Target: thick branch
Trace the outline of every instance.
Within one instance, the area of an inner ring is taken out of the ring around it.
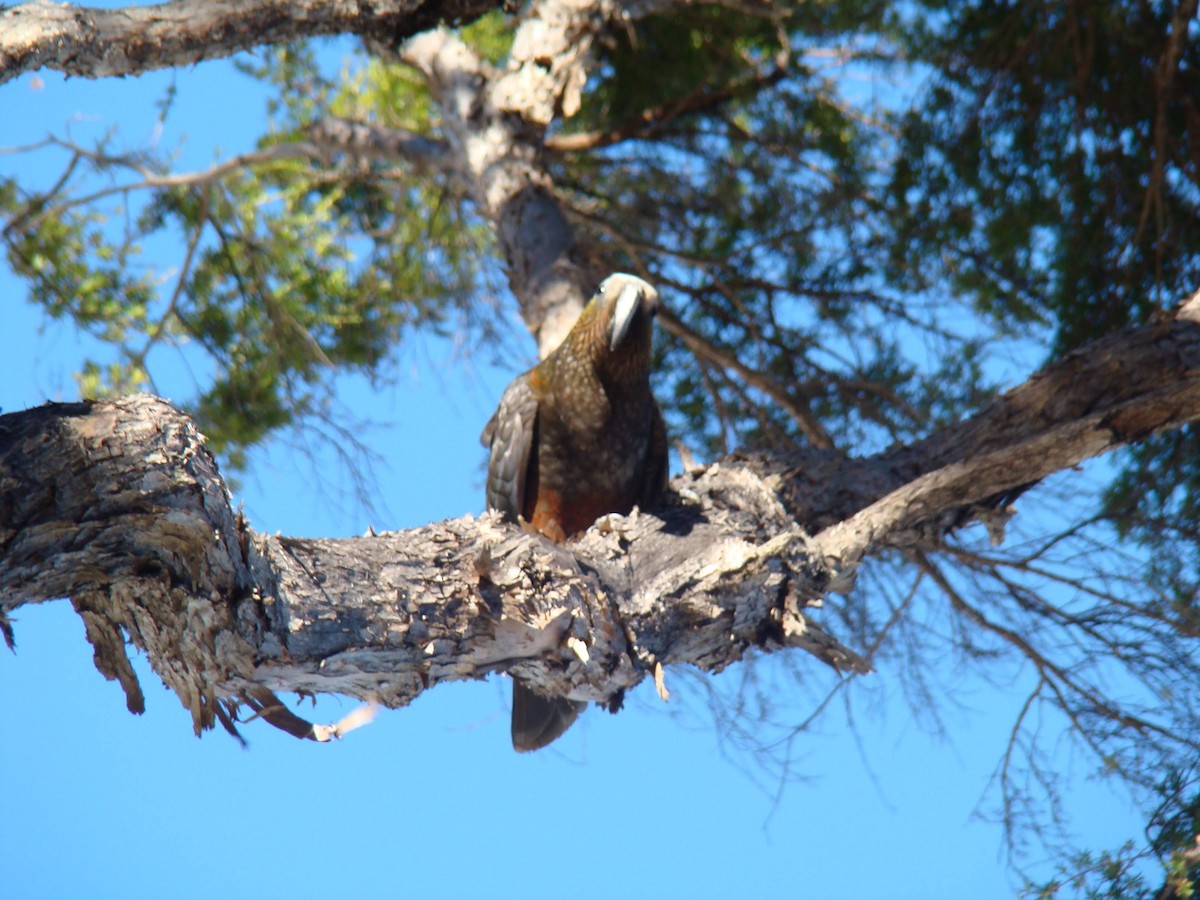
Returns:
[[[395,42],[444,22],[467,22],[502,4],[497,0],[383,0],[369,4],[313,0],[181,0],[154,6],[133,6],[112,10],[36,1],[0,10],[0,84],[26,71],[51,68],[73,75],[93,78],[128,75],[226,57],[243,50],[324,35],[355,34]]]
[[[158,399],[143,395],[108,403],[55,404],[0,418],[0,617],[26,603],[69,596],[84,619],[100,672],[124,685],[131,710],[142,711],[141,693],[124,651],[125,638],[145,650],[153,667],[191,710],[198,730],[221,716],[218,700],[252,694],[256,687],[345,693],[399,707],[434,684],[510,670],[549,692],[612,703],[660,664],[687,662],[715,671],[741,658],[749,648],[801,647],[838,668],[864,669],[857,656],[826,635],[803,612],[829,579],[770,492],[750,472],[718,469],[689,483],[694,504],[617,520],[565,548],[488,517],[450,520],[410,531],[346,540],[302,540],[255,535],[232,511],[214,464],[189,420]]]
[[[349,540],[301,540],[257,535],[232,511],[215,466],[190,421],[161,401],[146,395],[102,404],[58,404],[0,417],[0,620],[22,604],[69,596],[85,622],[100,671],[124,684],[131,708],[141,710],[141,695],[124,651],[125,637],[144,649],[154,667],[191,710],[198,729],[212,724],[222,699],[266,688],[339,692],[400,706],[437,682],[511,671],[548,692],[617,705],[623,692],[663,664],[685,662],[715,672],[757,647],[765,652],[799,646],[838,668],[865,671],[864,661],[821,630],[809,611],[838,580],[841,569],[882,546],[929,547],[1002,495],[1091,456],[1200,417],[1200,301],[1197,295],[1173,318],[1118,334],[1066,357],[972,418],[914,445],[865,460],[846,460],[827,450],[787,457],[736,457],[674,479],[677,503],[648,513],[600,522],[578,540],[560,547],[489,517],[450,520],[415,530]],[[824,529],[811,541],[801,529]]]

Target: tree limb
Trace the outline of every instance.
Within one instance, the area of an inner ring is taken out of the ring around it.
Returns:
[[[1050,474],[1125,445],[1139,442],[1157,431],[1177,427],[1200,417],[1200,290],[1171,314],[1163,314],[1148,326],[1126,329],[1078,349],[998,398],[977,414],[911,445],[896,447],[864,462],[862,490],[844,494],[842,484],[823,484],[803,475],[811,454],[779,455],[757,471],[784,476],[781,497],[791,513],[813,533],[835,527],[839,530],[816,538],[843,549],[854,544],[865,554],[882,542],[895,546],[922,542],[921,528],[941,515],[1027,487]],[[958,523],[938,524],[942,532]]]
[[[85,621],[100,672],[123,683],[131,711],[143,710],[141,694],[124,651],[125,638],[145,651],[153,667],[189,708],[197,731],[221,718],[219,701],[265,688],[343,693],[399,707],[437,683],[511,670],[547,691],[611,704],[659,664],[688,661],[713,671],[739,659],[750,648],[803,647],[838,668],[864,669],[859,657],[823,633],[802,611],[828,578],[758,478],[743,469],[713,474],[704,505],[666,507],[659,518],[639,514],[591,530],[585,539],[564,548],[489,516],[459,518],[408,531],[344,540],[306,540],[256,535],[232,509],[216,468],[192,422],[158,398],[142,395],[105,403],[52,404],[0,418],[0,609],[5,613],[27,603],[69,596]]]
[[[0,85],[22,73],[50,67],[70,75],[94,78],[128,75],[226,57],[246,49],[324,35],[356,34],[394,43],[443,22],[465,23],[503,4],[498,0],[382,0],[368,4],[304,0],[179,0],[159,5],[104,9],[37,1],[0,9]]]
[[[214,462],[190,420],[158,399],[144,395],[103,403],[54,404],[0,417],[0,622],[23,604],[69,596],[85,622],[101,673],[121,681],[134,712],[143,702],[124,649],[125,639],[144,649],[152,665],[191,711],[198,730],[222,718],[222,703],[261,689],[342,693],[398,707],[440,682],[511,671],[545,692],[618,706],[624,692],[663,665],[686,662],[716,672],[754,648],[767,652],[798,646],[841,670],[866,671],[866,661],[822,630],[811,612],[848,567],[885,546],[937,547],[947,531],[983,514],[1005,495],[1054,470],[1200,417],[1200,293],[1173,317],[1112,336],[1065,357],[973,417],[912,446],[854,461],[820,449],[778,457],[738,455],[673,480],[675,502],[652,512],[604,519],[576,541],[558,546],[487,515],[450,520],[407,531],[343,540],[305,540],[256,534],[232,509]]]

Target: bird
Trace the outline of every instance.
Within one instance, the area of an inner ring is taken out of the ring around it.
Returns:
[[[652,506],[666,487],[668,468],[665,424],[650,386],[653,326],[659,303],[658,291],[643,278],[616,272],[604,279],[561,344],[538,364],[516,378],[505,388],[497,409],[483,430],[481,441],[489,450],[486,489],[487,507],[559,544],[579,534],[604,515]],[[511,734],[514,749],[520,752],[542,749],[564,734],[587,704],[565,698],[546,698],[514,678]]]

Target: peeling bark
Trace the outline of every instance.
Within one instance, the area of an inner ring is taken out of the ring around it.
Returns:
[[[997,501],[1058,469],[1200,417],[1200,293],[1171,318],[1118,334],[1068,356],[967,420],[912,446],[853,461],[822,450],[785,457],[738,455],[673,479],[672,500],[658,510],[604,519],[576,541],[557,546],[488,515],[448,520],[408,531],[343,540],[305,540],[256,534],[232,509],[215,464],[190,420],[160,400],[144,395],[106,403],[55,404],[0,417],[0,621],[23,604],[69,596],[85,623],[100,672],[123,683],[131,710],[141,711],[141,693],[125,654],[125,638],[145,651],[152,665],[190,711],[198,731],[221,717],[221,702],[263,689],[342,693],[399,707],[437,683],[511,671],[546,692],[618,706],[624,691],[668,664],[687,663],[715,672],[751,650],[803,649],[841,670],[866,671],[867,662],[821,629],[813,609],[853,566],[884,546],[935,547],[947,531],[975,518],[1006,514]]]
[[[146,652],[153,667],[189,708],[198,731],[221,717],[217,700],[240,696],[252,687],[342,693],[400,707],[434,684],[511,670],[545,690],[612,704],[659,663],[692,662],[714,671],[740,658],[749,647],[804,647],[834,666],[863,669],[862,660],[830,638],[801,612],[828,576],[809,559],[802,534],[788,528],[782,509],[753,473],[733,470],[718,477],[704,506],[669,506],[661,515],[618,518],[566,548],[487,516],[450,520],[414,530],[347,540],[304,540],[257,535],[233,512],[211,456],[190,420],[159,399],[143,395],[106,403],[54,404],[0,418],[0,613],[34,602],[69,596],[84,619],[100,672],[121,682],[133,711],[142,710],[141,694],[124,650],[124,637]]]
[[[245,536],[212,457],[202,449],[202,438],[189,420],[161,404],[137,400],[115,404],[54,404],[2,418],[0,429],[0,545],[3,555],[3,613],[21,603],[69,597],[84,621],[99,671],[123,685],[131,712],[142,712],[143,700],[124,648],[124,635],[144,650],[160,675],[191,712],[197,729],[213,724],[218,694],[236,677],[253,676],[253,647],[239,636],[238,599],[253,589],[245,549],[238,543]]]

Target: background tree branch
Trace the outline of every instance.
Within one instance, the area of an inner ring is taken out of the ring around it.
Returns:
[[[391,43],[444,22],[465,23],[502,4],[497,0],[386,0],[368,5],[291,0],[283,4],[269,0],[178,0],[160,5],[105,9],[38,1],[0,9],[0,84],[23,73],[49,67],[71,75],[94,78],[131,75],[162,68],[193,65],[204,60],[223,58],[243,50],[323,35],[356,34]]]

